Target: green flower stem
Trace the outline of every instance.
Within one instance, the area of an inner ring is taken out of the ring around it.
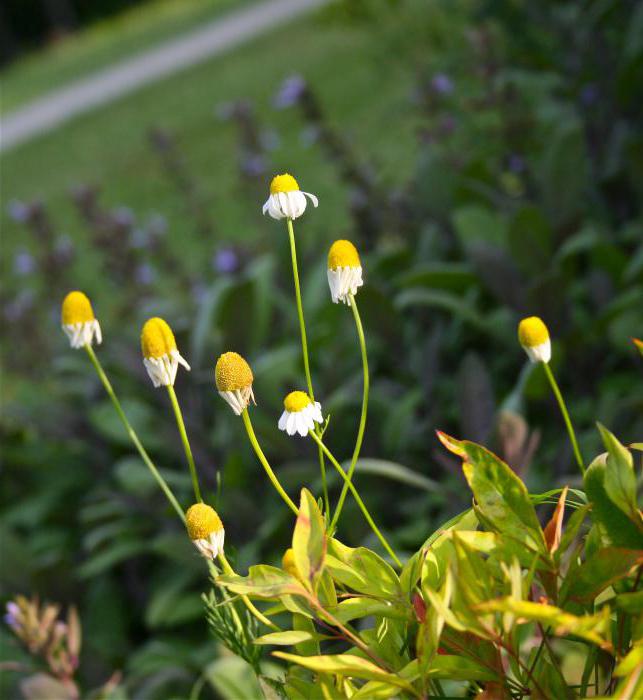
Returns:
[[[348,479],[344,484],[329,530],[332,532],[337,525],[347,494],[359,456],[361,448],[366,424],[369,392],[369,373],[368,362],[364,332],[359,313],[354,296],[349,294],[350,305],[353,313],[360,345],[363,370],[363,394],[360,421],[354,450],[350,466],[348,472]]]
[[[84,346],[90,359],[110,398],[121,421],[143,460],[179,517],[185,523],[185,516],[183,511],[168,485],[159,472],[146,451],[126,416],[109,380],[106,375],[90,344]]]
[[[314,394],[309,361],[306,332],[298,271],[296,244],[292,219],[288,218],[287,223],[290,245],[297,308],[300,328],[303,359],[308,392],[312,401],[314,401]],[[330,506],[326,476],[325,462],[322,450],[318,451],[325,508],[328,518],[330,515]],[[317,425],[315,431],[319,437],[321,430]]]
[[[194,491],[195,497],[198,502],[203,502],[200,490],[196,468],[185,426],[182,414],[173,385],[167,385],[168,392],[172,405],[180,435],[188,463]]]
[[[542,364],[554,394],[556,398],[563,416],[573,449],[575,457],[581,472],[581,474],[585,475],[585,468],[576,437],[567,408],[555,378],[547,362],[543,362]]]
[[[297,507],[284,490],[269,464],[258,442],[251,423],[247,408],[241,414],[250,441],[258,458],[265,470],[270,480],[277,491],[288,506],[293,512],[297,516],[299,512]]]
[[[322,450],[344,480],[353,495],[369,525],[397,566],[401,568],[402,564],[384,537],[375,524],[369,512],[359,494],[346,473],[319,437],[311,430],[309,434]]]
[[[276,631],[281,631],[281,628],[269,619],[258,610],[250,600],[247,595],[240,595],[241,600],[242,600],[251,614],[258,620],[270,628]],[[229,563],[223,551],[219,553],[219,560],[225,573],[229,575],[237,575]]]

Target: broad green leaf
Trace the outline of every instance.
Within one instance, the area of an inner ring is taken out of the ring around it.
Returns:
[[[411,684],[399,675],[385,671],[371,661],[351,654],[329,655],[324,655],[308,657],[303,657],[282,652],[273,652],[273,655],[288,662],[298,664],[315,672],[341,675],[372,680],[377,680],[390,683],[413,693]]]
[[[643,549],[643,535],[634,523],[611,499],[607,494],[606,487],[607,455],[599,455],[590,465],[586,471],[584,478],[585,491],[592,508],[591,515],[593,520],[598,527],[604,545],[609,545],[631,549]]]
[[[310,492],[304,488],[301,493],[299,512],[293,535],[292,544],[296,566],[305,584],[312,590],[316,590],[317,584],[324,567],[327,543],[324,520],[316,501]]]
[[[222,585],[234,593],[252,595],[262,598],[276,598],[283,595],[300,595],[307,596],[307,592],[297,580],[279,568],[266,565],[251,566],[247,577],[235,576],[221,576],[216,579],[217,584]]]
[[[409,619],[411,614],[410,607],[406,607],[389,601],[376,599],[363,596],[349,598],[342,601],[334,608],[328,608],[328,612],[338,619],[342,623],[352,620],[370,616],[387,617],[401,619]]]
[[[204,676],[223,700],[239,700],[239,698],[258,698],[262,697],[253,669],[247,662],[236,656],[228,655],[220,658],[209,664],[204,671]]]
[[[478,609],[482,611],[509,612],[514,614],[519,620],[539,622],[546,626],[550,626],[554,635],[559,636],[575,635],[600,646],[605,646],[609,635],[610,612],[607,607],[603,608],[600,613],[594,615],[576,616],[566,612],[557,607],[528,601],[519,601],[512,598],[505,598],[478,604]]]
[[[567,576],[560,592],[561,600],[570,601],[583,604],[592,602],[601,591],[626,576],[632,568],[643,563],[643,551],[610,547],[606,547],[599,550],[591,556],[579,567],[574,571],[573,576]]]
[[[605,491],[614,504],[627,514],[630,519],[642,529],[641,517],[637,506],[636,483],[636,477],[634,471],[632,454],[620,443],[612,433],[599,423],[598,427],[604,444],[608,452],[605,474]]]
[[[639,641],[618,665],[614,670],[614,674],[618,676],[624,676],[631,673],[639,666],[643,664],[643,642]]]
[[[305,656],[317,655],[321,653],[319,641],[320,636],[316,631],[313,621],[307,616],[297,613],[292,613],[292,625],[295,631],[305,633],[309,636],[309,640],[304,640],[295,644],[295,652],[300,655]]]
[[[399,580],[391,566],[375,553],[364,547],[351,548],[344,545],[336,539],[330,539],[328,547],[328,553],[326,564],[328,570],[336,581],[357,592],[390,598],[402,596]]]
[[[643,590],[638,592],[625,593],[617,595],[615,602],[617,608],[629,614],[636,615],[643,614]]]
[[[544,537],[533,505],[524,484],[514,472],[505,463],[492,453],[479,445],[468,441],[458,441],[442,433],[437,434],[447,449],[463,458],[463,470],[477,502],[477,506],[486,521],[495,531],[518,540],[537,552],[547,552]]]
[[[320,635],[309,631],[299,630],[289,630],[287,631],[269,633],[255,639],[254,643],[260,645],[294,645],[309,641],[317,641],[330,638],[325,635]]]

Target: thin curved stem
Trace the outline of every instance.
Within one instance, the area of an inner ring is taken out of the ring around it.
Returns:
[[[376,525],[355,487],[344,470],[322,441],[313,431],[309,431],[309,435],[314,439],[323,451],[326,456],[342,477],[353,495],[369,525],[397,566],[401,568],[402,564]]]
[[[114,406],[116,411],[128,434],[138,451],[141,457],[167,498],[170,503],[183,522],[185,522],[185,516],[183,511],[177,500],[166,482],[161,475],[149,456],[126,416],[110,382],[90,344],[84,346],[91,361],[104,387]]]
[[[308,392],[312,401],[314,401],[314,394],[308,352],[307,339],[299,279],[295,237],[292,219],[288,218],[287,223],[291,254],[297,309],[300,328],[303,360]],[[323,452],[319,450],[319,460],[325,509],[328,517],[330,517],[330,506],[327,483],[324,457]],[[320,428],[316,426],[314,431],[320,436]]]
[[[270,480],[277,491],[288,506],[296,516],[299,514],[298,508],[286,493],[273,471],[258,442],[251,423],[247,408],[241,414],[250,441],[260,462],[264,468]]]
[[[198,502],[203,502],[199,485],[197,473],[195,464],[181,411],[173,385],[167,385],[168,392],[174,412],[181,439],[188,463],[195,497]]]
[[[361,448],[366,424],[369,392],[369,373],[368,362],[364,332],[359,313],[354,296],[350,294],[349,299],[355,322],[360,345],[361,355],[363,370],[363,392],[361,414],[355,446],[348,473],[348,480],[344,483],[336,509],[329,530],[332,532],[337,525],[347,494],[359,456]]]
[[[584,464],[577,441],[574,429],[565,403],[555,378],[547,362],[542,362],[543,366],[551,387],[559,405],[572,445],[575,457],[581,472],[581,474],[585,475],[585,468]]]
[[[260,612],[254,605],[246,595],[240,595],[240,598],[244,603],[251,614],[263,624],[276,631],[281,631],[281,628]],[[237,575],[229,563],[223,551],[219,553],[219,558],[224,572],[230,575]]]

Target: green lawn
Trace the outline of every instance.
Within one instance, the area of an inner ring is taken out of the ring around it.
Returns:
[[[310,16],[229,53],[164,80],[101,109],[78,118],[56,130],[6,153],[3,158],[2,219],[5,264],[10,263],[13,251],[29,242],[22,226],[10,221],[6,213],[9,200],[39,198],[48,204],[59,230],[69,234],[81,249],[72,284],[96,285],[96,275],[86,243],[86,233],[69,198],[69,188],[80,181],[101,184],[104,204],[129,206],[140,216],[159,211],[169,219],[171,244],[197,264],[212,251],[217,242],[198,238],[145,135],[151,124],[167,127],[177,134],[190,171],[198,178],[216,222],[219,240],[258,239],[275,231],[269,221],[261,221],[260,210],[268,188],[252,193],[240,185],[236,161],[236,135],[234,125],[220,122],[213,114],[217,104],[244,96],[253,100],[263,123],[279,132],[280,146],[272,152],[274,171],[291,170],[300,180],[302,188],[320,195],[320,214],[306,219],[306,226],[329,241],[346,232],[346,194],[317,147],[304,145],[301,136],[302,124],[295,110],[275,111],[271,99],[284,77],[296,71],[306,76],[316,88],[333,121],[349,136],[358,152],[375,160],[383,176],[394,180],[398,170],[412,164],[415,139],[409,100],[415,76],[378,50],[377,30],[370,24],[349,27]]]
[[[39,51],[30,54],[12,64],[0,73],[2,84],[2,98],[0,109],[3,113],[14,109],[50,90],[60,87],[73,80],[110,65],[190,29],[225,12],[249,3],[250,0],[157,0],[134,7],[112,18],[99,22],[84,30],[57,41]]]

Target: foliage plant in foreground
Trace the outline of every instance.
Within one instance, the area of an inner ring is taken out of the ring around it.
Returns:
[[[243,424],[258,461],[294,518],[292,541],[283,545],[282,567],[255,564],[245,577],[236,573],[225,554],[225,526],[200,488],[198,471],[174,387],[179,365],[189,370],[169,325],[160,317],[147,320],[141,334],[142,359],[155,388],[165,387],[176,421],[194,491],[194,502],[184,509],[152,461],[125,414],[92,346],[103,339],[89,299],[80,291],[71,292],[63,301],[62,324],[73,348],[85,349],[132,441],[207,564],[213,588],[204,597],[207,621],[214,635],[253,669],[265,698],[441,698],[476,697],[486,700],[517,698],[643,697],[643,587],[643,518],[636,498],[641,479],[634,468],[634,451],[643,450],[641,442],[625,448],[604,426],[598,426],[606,450],[586,467],[564,399],[549,365],[552,351],[548,327],[534,316],[521,321],[517,335],[531,362],[541,365],[556,397],[583,480],[583,490],[566,488],[530,495],[512,468],[479,444],[437,432],[443,447],[461,460],[464,476],[472,493],[472,507],[445,523],[409,558],[399,556],[375,522],[354,481],[367,418],[369,377],[366,343],[356,297],[364,279],[359,253],[350,241],[336,241],[329,251],[327,272],[332,301],[345,303],[353,315],[363,367],[363,394],[353,453],[346,462],[339,461],[328,444],[329,418],[314,391],[299,280],[294,222],[317,197],[301,191],[292,175],[275,176],[263,212],[287,224],[304,369],[303,382],[285,397],[283,414],[275,419],[278,428],[293,437],[311,438],[318,451],[322,493],[318,495],[303,487],[298,495],[287,493],[261,446],[250,415],[257,410],[252,367],[232,349],[220,354],[214,372],[216,390]],[[342,530],[351,526],[340,517],[349,492],[381,546],[381,553],[341,543]],[[330,504],[326,470],[335,469],[343,484],[337,504]],[[11,603],[9,624],[26,643],[16,604]],[[280,674],[264,663],[267,648],[285,664]],[[550,505],[556,506],[544,527],[540,524]]]

